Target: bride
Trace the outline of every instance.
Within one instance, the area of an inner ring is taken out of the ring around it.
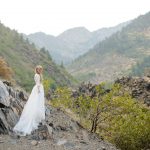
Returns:
[[[38,65],[35,69],[35,76],[34,74],[35,86],[33,88],[31,93],[26,104],[25,105],[20,118],[18,122],[13,129],[14,132],[20,135],[25,136],[29,134],[31,134],[32,131],[38,128],[39,123],[44,120],[45,120],[45,116],[44,93],[44,89],[42,83],[42,74],[43,70],[42,66]]]

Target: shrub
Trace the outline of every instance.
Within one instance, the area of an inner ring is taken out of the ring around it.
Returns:
[[[11,80],[12,78],[12,70],[11,69],[2,57],[0,57],[0,77],[4,78],[5,79]]]
[[[80,119],[80,123],[86,128],[92,132],[95,132],[102,136],[106,139],[115,144],[115,145],[123,150],[136,150],[147,149],[150,145],[149,146],[150,140],[150,130],[149,126],[150,118],[150,113],[149,109],[144,107],[143,105],[139,103],[128,94],[124,90],[119,84],[112,85],[111,90],[106,93],[104,89],[105,84],[101,84],[96,87],[96,94],[93,98],[88,95],[82,94],[78,95],[78,97],[74,98],[70,89],[66,88],[60,88],[55,91],[54,95],[55,95],[51,102],[56,107],[62,107],[63,109],[68,108],[72,110]]]

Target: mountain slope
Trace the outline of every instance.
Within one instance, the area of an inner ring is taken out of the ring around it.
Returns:
[[[118,77],[129,73],[133,65],[134,65],[139,61],[150,54],[150,13],[147,13],[147,14],[140,16],[134,20],[128,25],[122,29],[122,31],[116,33],[111,36],[103,41],[99,43],[92,49],[87,53],[80,57],[76,60],[69,66],[68,67],[69,72],[77,78],[83,81],[87,81],[89,80],[93,82],[97,82],[107,80],[111,81]]]
[[[39,64],[43,65],[44,69],[44,76],[45,78],[53,80],[57,85],[64,85],[71,84],[72,77],[62,68],[56,65],[51,59],[51,57],[42,51],[38,51],[33,44],[30,44],[28,40],[25,41],[22,36],[23,35],[18,34],[15,30],[11,30],[3,25],[4,24],[0,24],[0,56],[3,57],[12,69],[14,73],[14,78],[16,81],[16,83],[28,90],[33,86],[34,67],[38,64]]]
[[[150,76],[150,55],[146,57],[143,57],[145,58],[132,67],[131,72],[130,74],[136,76],[141,76],[145,75]]]
[[[132,22],[130,21],[126,21],[128,22],[121,23],[113,27],[99,29],[93,32],[92,33],[92,38],[88,40],[90,41],[88,43],[90,46],[90,48],[94,48],[92,47],[94,46],[98,43],[109,37],[115,33],[119,31],[120,31],[129,24]]]
[[[67,58],[66,55],[65,50],[68,49],[67,45],[66,45],[55,37],[51,35],[47,35],[47,34],[40,32],[36,32],[38,33],[31,34],[27,36],[26,36],[30,41],[35,43],[38,49],[39,48],[45,47],[50,53],[55,61],[59,64],[63,61],[61,60],[66,60],[66,58],[68,62],[69,61],[72,59],[71,57],[67,55]]]
[[[64,52],[67,52],[69,56],[70,54],[72,57],[72,61],[75,57],[76,58],[80,55],[85,53],[85,49],[86,50],[89,48],[87,44],[87,43],[92,36],[92,33],[89,31],[84,27],[77,27],[75,28],[69,29],[65,31],[56,38],[58,39],[64,43],[64,44],[68,46],[68,50],[67,48]]]
[[[27,36],[31,42],[33,42],[40,48],[45,47],[50,53],[55,61],[60,64],[62,60],[65,64],[67,64],[79,56],[85,53],[96,44],[97,44],[97,42],[101,41],[110,36],[114,33],[121,30],[124,27],[131,22],[126,22],[113,27],[100,29],[93,32],[88,31],[85,27],[78,27],[69,29],[65,31],[56,37],[42,33],[41,32],[37,33],[31,34]]]

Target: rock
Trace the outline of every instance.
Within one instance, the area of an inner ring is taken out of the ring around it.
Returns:
[[[55,129],[59,131],[61,130],[62,131],[67,131],[69,130],[65,127],[60,125],[55,128]]]
[[[19,139],[21,137],[19,135],[12,133],[10,133],[11,138],[14,139]]]
[[[27,94],[22,91],[16,90],[14,90],[12,86],[8,81],[8,84],[5,80],[4,83],[1,81],[0,82],[0,134],[10,134],[12,130],[12,129],[17,122],[24,106],[25,102],[24,102],[27,98]]]
[[[63,145],[67,148],[71,148],[71,150],[74,146],[75,148],[75,143],[67,142]]]
[[[31,144],[34,146],[38,145],[38,141],[34,140],[30,142],[32,143]]]
[[[4,113],[0,107],[0,133],[6,134],[10,132],[8,131],[12,128],[11,127],[8,123]]]
[[[9,94],[6,87],[2,81],[0,81],[0,104],[3,104],[4,106],[5,107],[9,107],[10,106],[10,102],[9,99],[9,97],[10,99]]]
[[[66,139],[59,139],[56,144],[60,146],[61,145],[65,144],[67,141]]]
[[[11,82],[6,80],[2,82],[8,86],[12,86]]]
[[[46,108],[46,112],[45,112],[48,117],[51,113],[50,109],[47,107]]]
[[[102,146],[103,147],[96,149],[99,150],[106,150],[106,148]]]
[[[18,95],[20,99],[24,100],[22,101],[27,101],[27,96],[26,98],[23,92],[24,91],[19,91]]]
[[[139,77],[123,77],[120,79],[118,79],[114,82],[117,83],[118,83],[122,85],[126,91],[128,91],[132,97],[137,99],[138,100],[142,101],[146,104],[148,105],[146,106],[150,106],[150,78],[146,77],[141,78]]]
[[[13,139],[9,142],[12,144],[16,144],[18,142],[14,139]]]
[[[106,150],[106,148],[104,147],[102,147],[102,150]]]
[[[4,143],[4,141],[0,141],[0,143]]]
[[[53,128],[46,123],[46,126],[48,130],[49,135],[51,136],[53,132]]]
[[[89,142],[88,134],[87,131],[83,130],[82,129],[82,133],[84,141]]]
[[[38,129],[31,132],[33,133],[30,135],[28,135],[28,140],[39,140],[37,141],[41,140],[44,140],[51,139],[52,135],[52,133],[50,136],[48,129],[46,125],[39,125]]]
[[[80,143],[85,144],[87,144],[87,142],[83,140],[81,140]]]
[[[72,121],[74,122],[71,122],[70,127],[71,130],[74,130],[74,132],[78,132],[79,128],[79,127],[76,122]]]
[[[6,109],[8,110],[7,113],[6,118],[7,116],[7,122],[12,128],[18,120],[19,119],[19,115],[11,109]]]
[[[46,139],[47,138],[47,134],[44,132],[43,134],[42,132],[42,136],[43,138],[41,139]]]
[[[73,91],[72,93],[72,97],[76,98],[80,96],[81,95],[90,95],[88,96],[92,97],[96,96],[96,85],[92,85],[91,83],[85,84],[84,82],[79,86],[78,90]]]

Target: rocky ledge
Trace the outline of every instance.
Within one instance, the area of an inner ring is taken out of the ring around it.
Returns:
[[[24,105],[28,99],[28,95],[24,92],[20,90],[16,90],[12,87],[10,83],[6,81],[0,81],[0,149],[5,150],[28,150],[28,149],[32,150],[37,149],[41,150],[45,149],[58,150],[110,150],[116,150],[115,146],[103,140],[96,135],[89,132],[83,128],[75,121],[64,112],[62,110],[54,108],[47,104],[46,107],[46,117],[45,121],[40,124],[38,130],[33,131],[31,135],[24,137],[20,137],[12,132],[12,129],[17,122],[22,111]]]
[[[128,91],[132,97],[137,99],[138,100],[143,102],[148,106],[150,106],[150,76],[147,76],[143,77],[123,77],[119,79],[116,80],[116,83],[118,83],[122,85],[126,91]]]

